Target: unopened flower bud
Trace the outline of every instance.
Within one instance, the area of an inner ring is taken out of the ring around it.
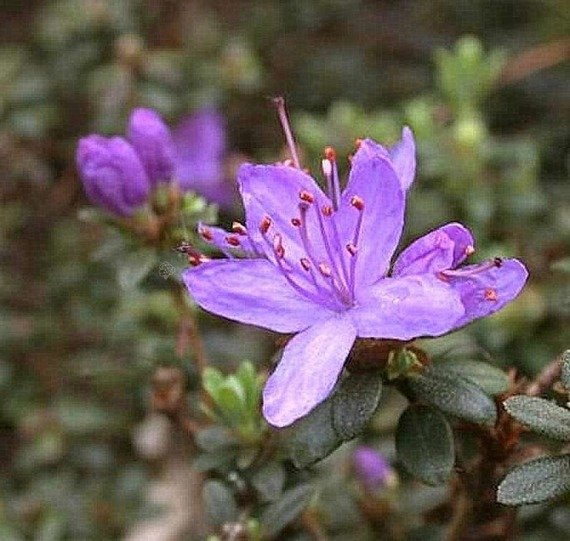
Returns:
[[[150,180],[151,184],[155,185],[160,182],[167,182],[171,180],[174,174],[175,166],[175,149],[170,131],[158,113],[150,109],[137,108],[131,114],[127,131],[128,138],[137,152]]]
[[[397,476],[387,460],[377,451],[373,448],[368,446],[359,446],[354,452],[352,456],[354,473],[363,486],[370,490],[376,490],[388,486],[392,486],[397,483]]]
[[[144,204],[147,199],[150,188],[149,180],[142,163],[133,147],[124,139],[120,137],[107,138],[97,135],[91,135],[80,139],[76,155],[76,163],[88,198],[95,204],[114,214],[121,216],[127,216],[132,215],[136,208]]]

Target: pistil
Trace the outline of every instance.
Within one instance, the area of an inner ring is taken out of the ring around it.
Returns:
[[[300,170],[301,166],[294,139],[287,113],[284,99],[282,96],[273,98],[273,103],[277,110],[279,120],[281,124],[293,162],[294,166]]]

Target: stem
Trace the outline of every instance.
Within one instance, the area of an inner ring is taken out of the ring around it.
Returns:
[[[196,365],[201,374],[209,364],[204,344],[198,330],[195,318],[193,313],[186,303],[185,296],[185,292],[182,287],[177,285],[173,295],[180,314],[180,320],[176,351],[178,356],[182,358],[189,346],[193,352]]]
[[[534,381],[531,382],[527,388],[526,394],[530,396],[539,396],[548,390],[556,380],[560,378],[562,367],[561,356],[558,356],[543,368]]]

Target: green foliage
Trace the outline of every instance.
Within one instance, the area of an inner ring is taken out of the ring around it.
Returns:
[[[411,405],[403,413],[399,419],[395,437],[398,461],[413,475],[429,485],[436,485],[445,483],[450,476],[454,463],[454,447],[452,430],[444,415],[434,408],[423,405]]]
[[[294,423],[291,427],[283,431],[283,436],[288,454],[296,467],[301,468],[306,467],[326,457],[343,443],[352,439],[362,432],[378,406],[382,389],[382,380],[380,374],[371,372],[360,374],[352,374],[342,380],[331,396],[308,414]]]
[[[559,406],[548,400],[522,395],[509,398],[504,402],[504,406],[509,414],[536,433],[555,439],[563,441],[570,441],[570,410]]]
[[[231,491],[226,485],[219,481],[212,480],[205,483],[203,489],[203,497],[209,519],[211,523],[217,526],[236,521],[238,517],[238,507],[234,497]]]
[[[452,373],[448,373],[445,368],[437,365],[425,369],[421,374],[409,376],[406,380],[412,391],[418,398],[435,406],[444,412],[459,418],[476,423],[481,423],[491,425],[495,423],[497,414],[495,404],[484,391],[481,387]]]
[[[506,476],[499,486],[497,498],[500,503],[507,505],[518,505],[538,503],[560,496],[570,491],[570,455],[542,457],[525,463],[512,469]]]
[[[284,527],[297,518],[300,514],[308,505],[314,493],[314,488],[310,485],[302,484],[294,488],[287,490],[278,500],[267,507],[260,519],[262,531],[266,537],[271,538],[278,534]]]

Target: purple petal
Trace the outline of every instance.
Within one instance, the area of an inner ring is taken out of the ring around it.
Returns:
[[[205,108],[184,118],[173,131],[173,137],[176,150],[176,176],[183,190],[193,190],[210,200],[219,204],[223,207],[230,207],[238,194],[234,183],[225,178],[224,161],[227,145],[226,127],[224,116],[212,108]]]
[[[423,275],[398,278],[385,278],[360,293],[358,305],[349,312],[358,330],[358,336],[376,338],[407,340],[423,336],[439,336],[457,326],[457,321],[464,315],[464,309],[457,291],[433,275]]]
[[[204,309],[215,314],[244,323],[255,325],[279,332],[287,333],[301,331],[316,322],[330,318],[332,312],[308,300],[295,291],[279,271],[272,263],[264,259],[244,260],[213,260],[186,270],[183,274],[184,281],[192,297]]]
[[[353,159],[353,166],[362,160],[369,160],[375,156],[389,159],[400,180],[400,183],[404,191],[407,191],[413,182],[415,176],[416,164],[416,149],[414,136],[410,128],[406,126],[402,131],[402,139],[389,149],[370,139],[363,140]]]
[[[267,421],[274,426],[281,427],[289,425],[309,412],[329,395],[337,380],[356,337],[356,330],[347,317],[337,316],[316,324],[294,337],[285,347],[282,358],[276,369],[268,379],[263,392],[263,414]]]
[[[158,113],[151,109],[137,108],[131,114],[127,130],[127,136],[138,154],[146,170],[151,183],[155,185],[160,182],[167,182],[172,179],[174,172],[174,165],[175,151],[170,131]]]
[[[456,223],[449,223],[435,230],[416,240],[400,254],[394,265],[392,276],[404,276],[417,274],[432,273],[447,269],[453,269],[463,261],[474,250],[474,241],[470,232],[463,225]]]
[[[414,136],[410,128],[405,126],[402,131],[402,139],[388,151],[392,161],[393,166],[399,177],[404,191],[408,190],[415,178],[416,164],[416,149]]]
[[[265,216],[270,217],[272,224],[266,236],[271,239],[277,234],[281,235],[286,260],[292,264],[297,265],[301,257],[308,257],[302,244],[299,228],[294,226],[290,220],[300,217],[299,206],[300,201],[299,194],[304,190],[314,195],[314,203],[307,213],[306,227],[312,240],[316,240],[313,247],[314,257],[320,261],[326,259],[316,210],[332,204],[311,177],[299,169],[284,165],[268,166],[246,164],[239,167],[238,180],[245,208],[247,228],[255,241],[265,247],[266,253],[270,259],[274,258],[272,249],[263,238],[260,232],[260,225]]]
[[[386,273],[393,253],[399,241],[404,221],[405,199],[398,177],[387,159],[377,155],[353,163],[347,186],[341,197],[341,207],[334,218],[338,223],[342,246],[353,241],[358,250],[356,264],[356,281],[357,287],[375,282]],[[351,203],[352,196],[357,196],[363,201],[364,207],[362,211],[357,210]],[[357,242],[355,238],[360,212],[362,213],[362,224]]]
[[[521,291],[528,277],[528,272],[525,266],[516,259],[504,259],[499,267],[489,262],[467,266],[449,273],[445,273],[451,287],[457,291],[465,308],[465,313],[456,323],[456,327],[462,326],[475,319],[487,316],[499,310],[514,299]]]
[[[126,140],[120,137],[107,138],[97,135],[91,135],[80,140],[76,155],[76,163],[88,198],[95,204],[116,215],[125,216],[130,215],[147,200],[150,188],[149,180],[136,152]]]

